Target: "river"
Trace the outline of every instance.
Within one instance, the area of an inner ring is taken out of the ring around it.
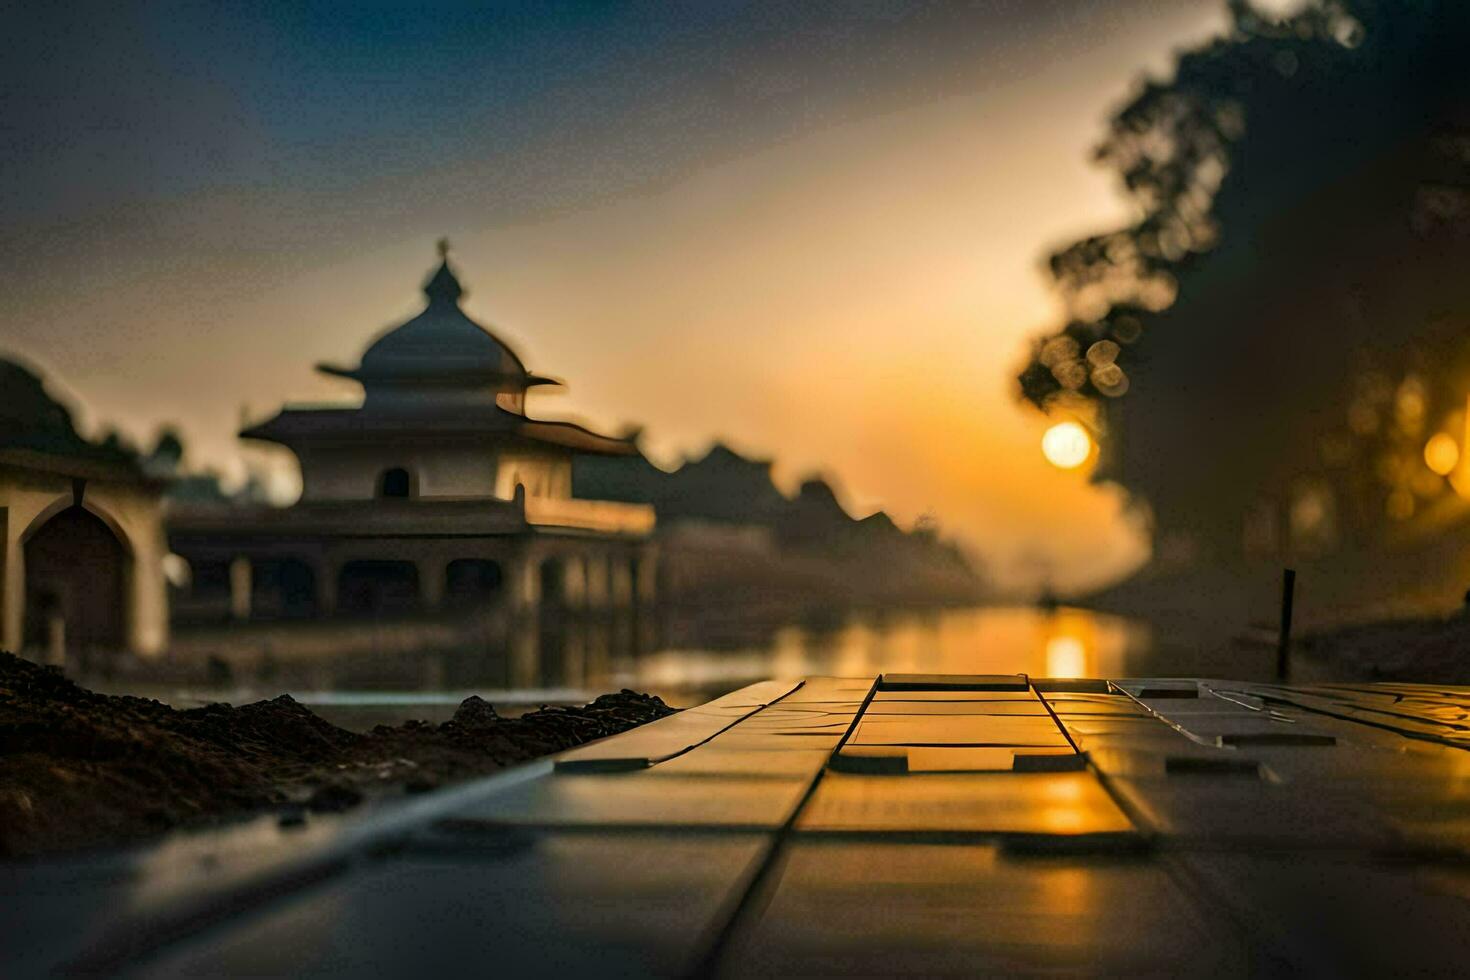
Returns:
[[[425,654],[415,660],[410,673],[375,679],[361,672],[322,674],[314,681],[297,678],[281,686],[335,723],[358,728],[412,718],[444,721],[463,698],[476,693],[510,713],[544,703],[575,702],[624,688],[658,694],[676,707],[696,704],[757,680],[815,675],[871,676],[881,672],[1014,673],[1058,677],[1206,676],[1261,679],[1268,676],[1274,658],[1269,646],[1257,644],[1223,654],[1200,645],[1159,643],[1147,625],[1067,606],[1052,611],[1016,605],[913,611],[858,611],[779,624],[757,624],[741,616],[663,619],[656,623],[545,623],[522,631],[496,650]],[[271,696],[280,691],[257,687],[252,690],[174,692],[174,702]]]

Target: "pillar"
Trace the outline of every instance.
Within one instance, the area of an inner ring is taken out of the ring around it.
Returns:
[[[21,566],[22,550],[18,539],[19,529],[10,527],[9,508],[0,506],[0,649],[20,653],[22,641],[22,621],[24,606],[24,571]]]
[[[658,562],[657,555],[651,550],[647,550],[638,557],[637,586],[637,598],[640,603],[647,604],[652,604],[656,602],[658,597]]]
[[[535,623],[524,621],[510,632],[507,686],[518,688],[530,688],[540,686],[540,635]]]
[[[129,648],[135,653],[147,657],[157,657],[167,651],[169,640],[169,603],[168,586],[164,571],[164,559],[169,553],[162,522],[161,507],[155,504],[150,507],[130,538],[132,554],[129,578],[130,606],[127,622]]]
[[[442,606],[446,587],[446,563],[437,559],[427,559],[416,562],[419,580],[420,600],[423,608],[430,611],[438,609]]]
[[[540,600],[540,564],[535,555],[527,554],[513,560],[509,570],[510,601],[512,609],[517,612],[532,612],[538,607]]]
[[[568,556],[563,563],[563,592],[566,608],[571,609],[579,609],[585,606],[587,589],[586,564],[580,556]]]
[[[48,619],[46,633],[46,646],[45,663],[63,668],[66,664],[66,624],[65,617],[59,612],[53,612]]]
[[[250,619],[253,582],[252,568],[250,559],[241,555],[232,560],[229,567],[230,597],[231,618],[238,620],[246,620]]]
[[[335,562],[323,560],[314,567],[317,595],[316,611],[319,618],[334,615],[336,606],[338,578],[340,570]]]
[[[585,558],[586,605],[590,609],[600,609],[606,606],[609,596],[608,563],[605,557],[593,553]]]
[[[634,589],[632,566],[629,560],[620,554],[609,558],[611,602],[615,608],[626,608],[632,604]]]

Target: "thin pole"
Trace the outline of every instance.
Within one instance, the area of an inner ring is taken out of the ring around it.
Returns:
[[[1284,682],[1289,678],[1289,661],[1294,595],[1295,569],[1285,568],[1283,576],[1280,623],[1277,653],[1277,679]]]

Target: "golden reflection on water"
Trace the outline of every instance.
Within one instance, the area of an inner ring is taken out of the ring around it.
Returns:
[[[1140,628],[1121,619],[1077,609],[1044,610],[1028,607],[986,607],[892,614],[859,613],[829,626],[789,626],[777,629],[767,645],[720,651],[686,647],[657,651],[642,658],[617,680],[642,689],[700,691],[724,690],[769,677],[797,678],[814,675],[871,676],[884,672],[939,673],[1025,673],[1041,677],[1129,676],[1127,659],[1146,648],[1147,636]]]
[[[1053,677],[1089,677],[1087,646],[1077,637],[1061,634],[1052,636],[1047,642],[1046,653],[1046,675]]]

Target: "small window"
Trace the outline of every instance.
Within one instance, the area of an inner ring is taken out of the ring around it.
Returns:
[[[379,480],[379,496],[385,498],[407,498],[411,496],[411,479],[408,470],[401,468],[391,468],[383,472]]]

